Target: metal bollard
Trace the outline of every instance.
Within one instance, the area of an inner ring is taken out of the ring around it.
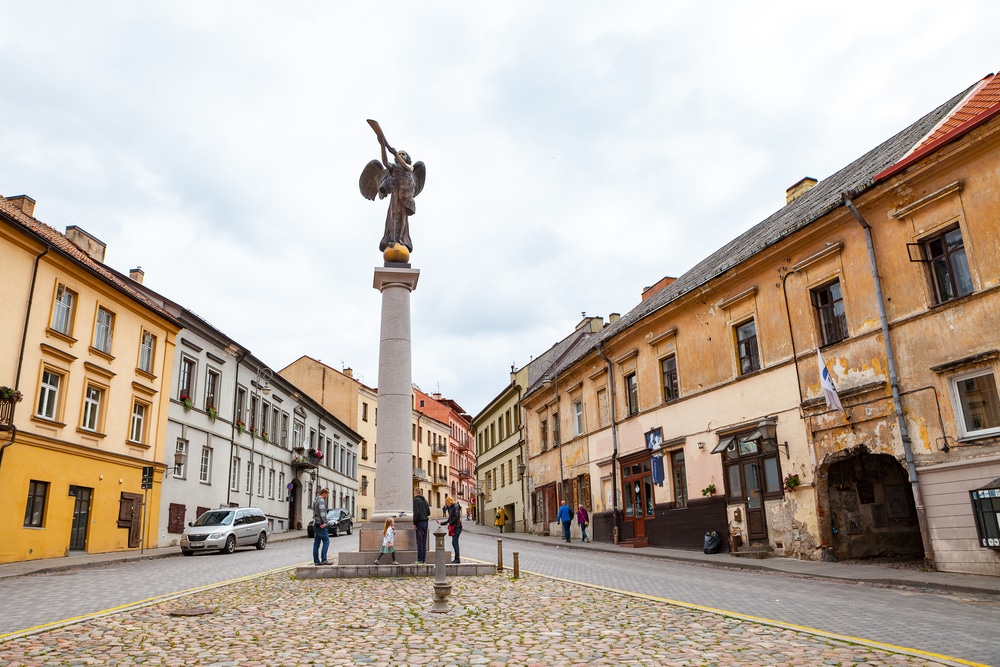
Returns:
[[[504,569],[503,560],[502,543],[502,539],[497,539],[497,572],[502,573]]]
[[[518,580],[519,576],[519,552],[513,552],[513,578]]]
[[[447,583],[446,570],[446,554],[444,544],[445,529],[439,525],[434,533],[435,541],[435,576],[433,586],[433,605],[431,611],[437,613],[445,613],[449,611],[447,599],[451,591],[451,585]]]

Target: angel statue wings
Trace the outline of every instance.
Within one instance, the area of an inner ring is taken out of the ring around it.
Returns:
[[[403,150],[398,151],[389,145],[378,123],[373,120],[368,120],[379,140],[381,148],[381,160],[371,160],[364,168],[360,177],[359,184],[362,195],[372,201],[377,196],[381,199],[389,196],[390,200],[386,218],[384,235],[379,245],[386,261],[399,261],[406,262],[413,247],[409,232],[408,217],[415,214],[415,198],[423,189],[426,173],[425,164],[421,161],[413,162],[410,156]],[[387,152],[395,157],[395,162],[389,162]]]

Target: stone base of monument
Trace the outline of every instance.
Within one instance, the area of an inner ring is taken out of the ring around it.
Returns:
[[[428,577],[434,577],[434,565],[378,565],[361,565],[305,566],[296,567],[295,576],[300,579],[326,579],[415,576]],[[481,576],[498,574],[495,564],[468,563],[464,562],[460,564],[446,564],[446,576]]]

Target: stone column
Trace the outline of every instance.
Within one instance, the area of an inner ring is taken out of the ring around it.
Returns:
[[[416,544],[412,521],[413,476],[411,347],[410,294],[416,287],[420,270],[411,269],[409,264],[386,262],[385,268],[375,268],[374,287],[382,293],[378,386],[378,402],[376,442],[375,507],[371,520],[362,525],[359,535],[359,547],[364,563],[372,563],[381,545],[383,524],[387,517],[395,518],[397,559],[400,563],[415,562]]]

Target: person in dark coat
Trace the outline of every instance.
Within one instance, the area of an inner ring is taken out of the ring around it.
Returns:
[[[413,507],[413,522],[417,545],[417,564],[424,564],[426,561],[427,543],[428,525],[430,514],[430,507],[423,495],[423,489],[418,487],[414,490]]]
[[[445,508],[446,520],[438,521],[439,525],[443,525],[447,524],[449,533],[452,537],[452,548],[454,556],[452,564],[460,564],[460,555],[459,540],[462,529],[462,515],[460,506],[453,497],[447,496],[445,503]]]

